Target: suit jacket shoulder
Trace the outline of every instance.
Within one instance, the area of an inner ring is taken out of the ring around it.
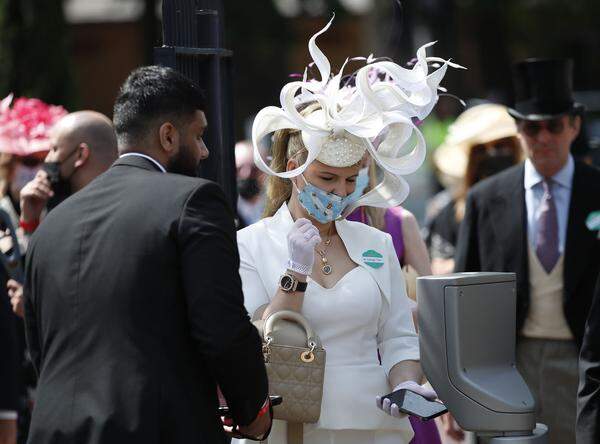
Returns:
[[[493,196],[501,195],[502,196],[511,196],[514,191],[517,187],[523,187],[524,164],[521,163],[483,180],[474,185],[469,192],[477,201],[488,199]]]
[[[590,191],[593,190],[600,190],[600,169],[594,166],[576,160],[575,163],[574,181],[580,181],[590,187]],[[595,201],[600,201],[600,198]]]
[[[528,304],[528,274],[526,256],[526,227],[524,189],[523,185],[524,165],[521,163],[480,182],[473,187],[468,194],[465,210],[465,216],[460,225],[455,257],[455,272],[493,271],[498,272],[513,272],[517,274],[517,284],[518,304],[517,323],[520,324],[524,319]]]

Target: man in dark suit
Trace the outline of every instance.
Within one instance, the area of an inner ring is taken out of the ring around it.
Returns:
[[[573,102],[570,60],[538,60],[523,61],[515,66],[514,76],[516,103],[510,111],[515,119],[528,157],[526,161],[476,185],[468,195],[464,220],[460,229],[456,258],[456,271],[501,271],[517,273],[517,365],[535,396],[539,421],[548,425],[550,443],[573,443],[575,438],[578,349],[582,341],[584,328],[600,266],[600,242],[585,225],[586,216],[600,207],[600,171],[573,160],[569,148],[579,131],[581,106]]]
[[[596,444],[600,442],[600,277],[597,283],[591,310],[588,319],[579,361],[580,383],[578,397],[577,438],[577,444]]]
[[[29,438],[29,443],[108,443],[224,443],[227,439],[217,412],[217,385],[227,401],[238,432],[257,438],[268,432],[271,423],[266,376],[259,338],[243,306],[233,215],[218,184],[195,177],[199,161],[209,155],[201,139],[207,125],[202,94],[188,79],[167,67],[143,67],[132,73],[122,87],[115,104],[114,117],[120,157],[108,171],[51,211],[32,237],[26,261],[25,314],[28,345],[40,378]]]
[[[82,189],[94,179],[109,168],[118,157],[117,142],[112,121],[102,114],[94,111],[85,110],[68,114],[59,120],[50,132],[50,149],[41,168],[33,179],[22,188],[20,194],[20,209],[19,222],[24,236],[27,240],[38,226],[45,210],[49,211],[72,194]],[[23,317],[22,284],[11,278],[7,284],[13,310],[19,317]]]

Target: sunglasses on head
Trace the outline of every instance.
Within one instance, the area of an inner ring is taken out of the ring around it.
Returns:
[[[564,121],[560,118],[555,119],[539,121],[521,121],[520,125],[522,130],[526,135],[530,137],[535,137],[544,127],[552,134],[557,135],[562,133],[564,129]]]

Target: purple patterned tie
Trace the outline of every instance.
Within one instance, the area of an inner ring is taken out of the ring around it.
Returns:
[[[551,182],[548,180],[543,180],[543,186],[544,194],[541,201],[536,238],[536,253],[542,265],[548,274],[551,272],[559,258],[559,251],[558,220],[555,202],[551,190]]]

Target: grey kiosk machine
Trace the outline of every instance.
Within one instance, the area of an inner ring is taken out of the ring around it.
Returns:
[[[422,368],[427,378],[463,430],[475,432],[478,444],[547,444],[547,429],[545,425],[535,423],[534,411],[535,405],[531,392],[516,368],[515,346],[516,340],[516,290],[514,273],[486,273],[480,272],[420,277],[417,281],[418,317]]]

